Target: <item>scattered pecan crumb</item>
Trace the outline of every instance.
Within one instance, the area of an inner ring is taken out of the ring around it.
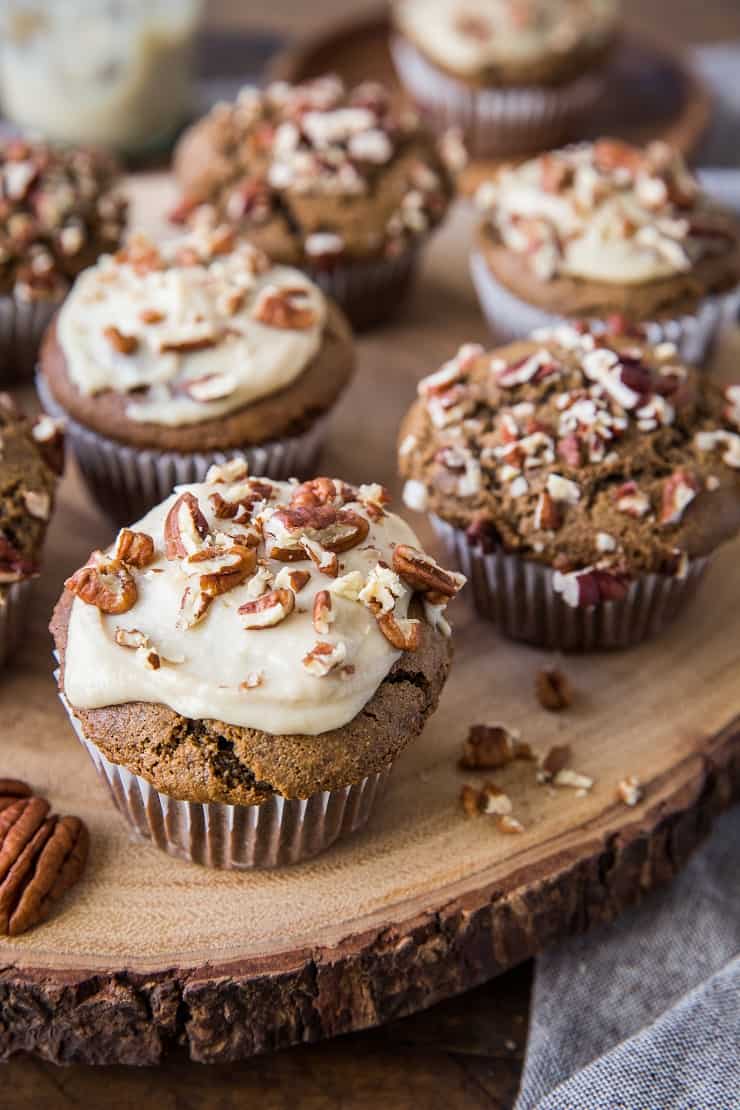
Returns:
[[[480,815],[479,800],[479,791],[467,784],[461,788],[460,795],[460,802],[467,816],[471,817]]]
[[[135,336],[130,335],[126,335],[120,331],[117,327],[111,325],[104,328],[104,336],[115,350],[124,355],[131,355],[137,350],[139,341]]]
[[[487,814],[501,816],[506,815],[510,815],[512,811],[512,803],[510,797],[499,787],[491,781],[487,781],[481,789],[479,797],[482,811]]]
[[[516,759],[533,759],[530,745],[521,742],[517,733],[500,724],[491,726],[478,724],[471,726],[463,747],[463,753],[459,761],[459,768],[466,770],[493,770],[501,768]]]
[[[644,790],[638,778],[631,774],[620,781],[617,788],[617,793],[619,800],[629,807],[634,807],[641,801],[644,795]]]
[[[554,666],[546,666],[537,673],[535,684],[536,696],[541,706],[548,711],[556,712],[568,708],[573,702],[573,691],[570,681],[561,670]]]
[[[520,834],[525,831],[523,824],[517,819],[510,815],[500,815],[497,819],[496,823],[498,831],[504,834],[513,835]]]
[[[566,768],[557,772],[554,776],[552,781],[557,786],[565,786],[570,787],[587,792],[591,789],[594,783],[593,779],[570,769]]]
[[[538,782],[543,783],[550,782],[569,765],[572,755],[570,745],[553,745],[540,760],[537,775]]]
[[[84,823],[79,818],[50,815],[47,800],[34,795],[26,783],[0,778],[0,935],[17,936],[46,919],[53,905],[81,876],[87,858],[88,834]]]

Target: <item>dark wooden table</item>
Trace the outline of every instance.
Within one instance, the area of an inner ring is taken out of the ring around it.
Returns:
[[[53,1110],[76,1107],[120,1109],[150,1105],[159,1110],[219,1110],[260,1105],[260,1110],[351,1108],[355,1110],[403,1110],[407,1107],[447,1110],[458,1107],[503,1110],[513,1106],[524,1054],[532,967],[528,963],[489,985],[383,1028],[234,1065],[206,1067],[172,1055],[159,1069],[81,1068],[60,1069],[33,1059],[14,1059],[3,1068],[0,1104],[8,1110]],[[625,0],[628,18],[643,29],[687,44],[740,37],[740,3],[730,0]],[[271,0],[268,13],[263,5],[248,5],[242,0],[206,0],[207,18],[212,27],[272,26],[284,33],[315,32],[320,23],[349,15],[346,0],[320,0],[310,5],[301,0]],[[354,2],[349,9],[353,15],[378,5]]]

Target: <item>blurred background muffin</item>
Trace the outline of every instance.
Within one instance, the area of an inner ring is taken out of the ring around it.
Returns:
[[[396,0],[392,7],[395,34],[392,43],[393,57],[403,85],[436,128],[460,127],[472,157],[511,155],[553,146],[573,137],[603,92],[605,62],[617,36],[619,13],[617,0]]]

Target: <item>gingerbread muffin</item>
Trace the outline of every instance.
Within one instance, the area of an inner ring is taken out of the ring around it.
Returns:
[[[0,145],[0,384],[32,376],[40,338],[49,320],[79,272],[94,263],[99,254],[118,248],[126,222],[126,203],[119,190],[118,170],[110,157],[88,150],[60,148],[16,138]]]
[[[503,338],[522,338],[538,327],[549,326],[564,317],[604,321],[615,314],[644,326],[650,342],[676,342],[685,361],[699,362],[705,357],[725,313],[737,305],[740,286],[740,225],[735,217],[708,199],[678,153],[659,141],[643,149],[611,139],[561,149],[503,171],[479,189],[477,200],[484,213],[472,259],[472,272],[480,301],[493,330]]]
[[[172,218],[185,221],[204,205],[235,224],[278,262],[301,267],[339,304],[355,327],[366,327],[386,319],[397,307],[409,284],[421,246],[444,217],[454,190],[446,159],[461,159],[459,143],[436,144],[409,111],[399,112],[381,86],[367,83],[348,91],[337,77],[325,77],[302,85],[272,84],[263,90],[245,88],[233,104],[220,104],[185,134],[176,151],[174,169],[184,194]]]
[[[505,156],[540,150],[579,136],[578,132],[604,92],[606,63],[618,32],[619,9],[617,0],[395,0],[392,7],[395,31],[392,43],[393,56],[401,81],[424,114],[438,131],[451,126],[461,128],[469,153],[476,157]]]
[[[550,648],[583,649],[627,647],[658,631],[678,613],[695,589],[713,551],[740,530],[740,386],[723,389],[681,362],[675,345],[665,342],[653,348],[637,336],[594,334],[584,327],[562,326],[489,353],[472,344],[419,385],[419,397],[404,422],[400,444],[400,469],[407,480],[404,496],[407,506],[430,513],[437,530],[470,578],[477,607],[509,636]]]
[[[352,374],[354,359],[351,335],[342,314],[301,271],[271,263],[259,249],[237,237],[233,229],[198,226],[184,237],[160,246],[139,236],[113,257],[107,256],[80,277],[44,340],[38,386],[43,405],[52,416],[67,418],[69,439],[93,495],[117,523],[132,519],[166,496],[174,483],[203,480],[210,465],[238,453],[263,474],[279,478],[312,473],[323,440],[328,414]]]
[[[181,487],[130,529],[122,529],[110,551],[97,553],[68,581],[51,623],[60,662],[59,687],[77,734],[110,787],[115,802],[135,827],[167,851],[215,867],[245,867],[281,864],[308,857],[364,823],[393,762],[434,711],[452,655],[444,607],[465,582],[420,551],[411,528],[387,510],[387,493],[378,485],[356,487],[323,477],[301,485],[248,477],[245,462],[237,459],[211,470],[203,483]]]
[[[40,572],[42,550],[47,527],[52,511],[56,479],[63,466],[63,444],[60,428],[46,416],[33,425],[24,415],[7,393],[0,393],[0,668],[7,662],[11,662],[18,642],[33,582]]]

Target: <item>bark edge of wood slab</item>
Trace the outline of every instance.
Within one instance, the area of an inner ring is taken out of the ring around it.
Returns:
[[[502,885],[488,886],[391,927],[350,936],[336,947],[298,950],[275,957],[147,974],[125,970],[52,972],[19,967],[0,969],[0,1059],[25,1051],[55,1063],[154,1065],[171,1049],[184,1045],[192,1060],[205,1063],[226,1062],[377,1025],[398,1018],[477,985],[540,952],[552,940],[613,920],[621,911],[676,874],[710,830],[714,818],[740,797],[740,716],[707,743],[705,751],[685,761],[650,789],[654,801],[616,832],[605,831],[595,820],[590,845],[556,851],[536,866],[511,875]]]

